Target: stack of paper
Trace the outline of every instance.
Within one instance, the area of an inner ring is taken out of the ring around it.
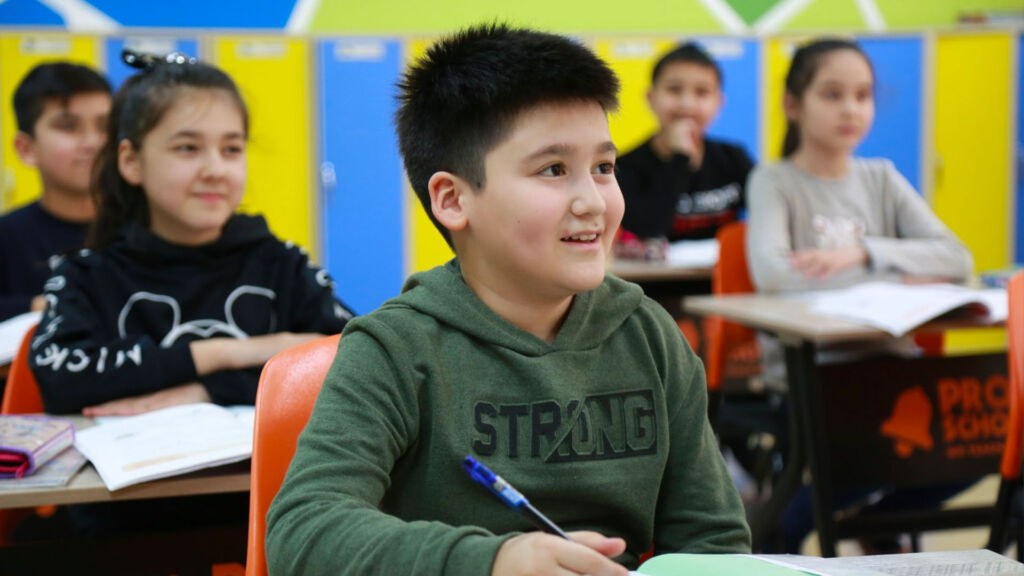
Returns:
[[[719,256],[719,242],[715,239],[707,239],[705,240],[685,240],[672,243],[668,249],[666,259],[669,265],[678,267],[697,268],[710,268],[717,263]]]

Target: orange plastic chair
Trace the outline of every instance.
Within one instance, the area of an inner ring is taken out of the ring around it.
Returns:
[[[0,414],[14,414],[41,413],[44,409],[37,382],[28,364],[30,344],[36,328],[32,327],[25,335],[20,345],[15,358],[10,368],[0,410]]]
[[[43,413],[43,404],[36,380],[28,364],[30,343],[36,328],[32,327],[23,338],[9,371],[0,409],[0,414]],[[34,509],[13,509],[0,511],[0,546],[7,545],[16,526],[32,515]],[[35,509],[35,513],[44,516],[52,515],[56,509],[52,505]]]
[[[719,317],[709,317],[704,324],[708,345],[707,364],[706,368],[708,387],[711,392],[719,391],[725,378],[727,364],[730,357],[738,353],[753,359],[759,359],[760,353],[754,331],[744,326],[726,321]],[[732,222],[720,228],[716,235],[719,245],[719,259],[712,271],[712,291],[713,295],[752,293],[755,289],[748,270],[745,247],[746,226],[744,222]]]
[[[1015,525],[1018,561],[1024,559],[1024,507],[1020,500],[1024,497],[1022,493],[1022,464],[1024,460],[1024,271],[1015,274],[1008,283],[1009,313],[1007,324],[1008,344],[1009,396],[1009,413],[1006,440],[1000,468],[1001,480],[987,548],[1001,554],[1007,543],[1007,526],[1012,521]]]
[[[268,361],[263,369],[258,387],[251,472],[249,530],[246,569],[247,576],[267,576],[267,570],[264,543],[266,528],[266,514],[281,485],[296,448],[297,438],[307,422],[324,379],[337,351],[340,334],[313,341],[279,353]]]

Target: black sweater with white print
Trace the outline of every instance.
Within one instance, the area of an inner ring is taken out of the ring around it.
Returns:
[[[353,313],[335,297],[333,282],[324,270],[312,264],[301,247],[275,239],[261,216],[235,215],[228,221],[219,240],[194,248],[167,243],[136,222],[126,225],[112,243],[98,252],[86,250],[51,262],[52,274],[44,288],[47,306],[31,344],[30,365],[38,381],[47,413],[76,413],[89,406],[198,381],[206,388],[213,402],[224,405],[254,403],[261,368],[220,371],[199,378],[188,344],[199,339],[227,337],[240,339],[279,332],[339,334]]]

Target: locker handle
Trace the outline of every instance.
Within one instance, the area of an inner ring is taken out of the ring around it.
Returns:
[[[324,190],[333,190],[337,185],[337,178],[335,166],[332,162],[326,161],[321,164],[319,172],[321,183]]]

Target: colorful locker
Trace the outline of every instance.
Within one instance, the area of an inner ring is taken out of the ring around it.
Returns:
[[[718,117],[708,128],[708,134],[713,137],[741,144],[755,161],[760,157],[760,124],[759,119],[760,81],[760,43],[754,39],[716,38],[697,38],[696,41],[702,45],[721,68],[724,81],[724,97],[722,109]]]
[[[1009,263],[1009,249],[1010,148],[1010,78],[1015,74],[1011,67],[1011,37],[1008,33],[942,34],[937,40],[935,95],[935,125],[934,206],[937,213],[972,250],[976,270],[981,271],[1003,267]]]
[[[406,212],[407,224],[407,264],[409,273],[427,269],[444,263],[455,255],[430,220],[410,186],[406,194],[408,208]],[[409,41],[406,47],[405,63],[411,64],[421,57],[433,40],[420,39]]]
[[[870,59],[875,75],[875,119],[871,130],[856,151],[857,155],[867,157],[883,157],[892,160],[899,171],[908,179],[915,189],[921,192],[922,173],[921,148],[923,100],[922,96],[923,74],[922,48],[924,43],[920,37],[869,37],[857,40]]]
[[[934,208],[939,217],[966,243],[973,253],[976,272],[1005,267],[1010,261],[1009,211],[1012,189],[1010,179],[1010,90],[1012,36],[1007,33],[940,34],[936,42],[935,113]],[[945,348],[954,353],[1005,348],[1005,330],[993,329],[987,334],[949,332],[946,336]]]
[[[192,57],[202,58],[204,56],[198,52],[198,41],[192,38],[156,37],[119,37],[111,37],[106,40],[106,73],[108,78],[115,90],[130,76],[139,71],[124,64],[122,58],[122,50],[126,47],[138,52],[160,55],[165,55],[172,52],[179,52]]]
[[[1024,34],[1018,38],[1018,43],[1015,68],[1017,73],[1017,127],[1015,156],[1016,164],[1016,212],[1015,227],[1016,237],[1014,261],[1019,264],[1024,264]]]
[[[642,143],[657,130],[657,121],[648,106],[646,94],[650,86],[652,68],[658,57],[672,48],[678,41],[673,38],[633,38],[629,39],[598,39],[591,46],[597,54],[609,64],[618,77],[621,85],[619,96],[620,101],[619,110],[610,116],[610,129],[612,137],[621,154],[626,153]]]
[[[22,164],[14,151],[13,142],[17,127],[11,106],[11,100],[16,86],[30,69],[41,62],[56,60],[66,60],[99,68],[100,56],[100,44],[97,39],[89,36],[64,34],[41,34],[0,34],[0,107],[0,128],[2,167],[3,172],[0,176],[0,212],[5,212],[34,200],[40,194],[40,183],[35,170]]]
[[[220,37],[213,40],[212,61],[231,75],[238,85],[250,111],[250,140],[248,150],[248,184],[241,208],[242,212],[263,214],[277,237],[296,242],[311,251],[313,259],[319,261],[318,245],[313,227],[313,185],[311,169],[309,55],[305,41],[297,39],[253,36],[249,37]]]
[[[401,65],[401,45],[397,40],[367,39],[325,40],[319,44],[320,153],[321,225],[323,241],[323,263],[336,281],[338,295],[359,313],[366,313],[376,308],[385,300],[398,294],[405,276],[404,249],[404,207],[405,183],[392,121],[396,107],[395,88]]]

